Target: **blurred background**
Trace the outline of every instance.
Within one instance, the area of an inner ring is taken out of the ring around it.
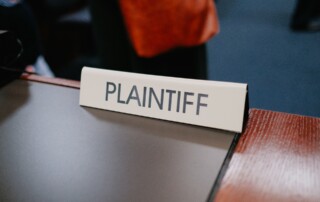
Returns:
[[[282,1],[274,0],[265,1],[261,0],[247,0],[243,1],[233,0],[224,1],[220,0],[216,2],[220,24],[220,33],[207,43],[208,76],[210,80],[226,81],[248,83],[250,108],[257,108],[320,117],[320,32],[292,32],[289,26],[292,16],[297,1],[287,0]],[[82,66],[99,66],[99,59],[97,55],[96,39],[92,29],[92,21],[87,0],[46,0],[42,1],[28,0],[29,5],[34,15],[39,28],[39,33],[43,56],[57,77],[79,80]]]
[[[320,32],[294,32],[289,29],[289,25],[296,5],[296,1],[258,0],[251,0],[239,1],[235,0],[221,1],[219,0],[217,4],[220,19],[221,31],[217,36],[210,41],[208,45],[209,65],[209,78],[213,80],[231,81],[248,83],[249,87],[250,107],[260,108],[320,117]]]

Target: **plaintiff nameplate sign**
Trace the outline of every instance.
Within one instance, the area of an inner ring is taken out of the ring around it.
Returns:
[[[131,114],[177,122],[209,127],[238,132],[242,131],[247,90],[247,84],[221,82],[202,80],[188,79],[148,75],[115,71],[84,67],[82,71],[80,93],[80,105]]]

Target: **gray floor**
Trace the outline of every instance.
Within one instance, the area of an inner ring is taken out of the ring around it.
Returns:
[[[314,116],[320,117],[320,32],[312,33],[294,33],[289,30],[289,24],[291,15],[295,5],[295,1],[261,0],[246,0],[244,1],[232,0],[225,1],[219,0],[217,5],[220,21],[220,33],[208,42],[209,69],[210,79],[216,80],[240,82],[244,82],[249,84],[250,107]]]

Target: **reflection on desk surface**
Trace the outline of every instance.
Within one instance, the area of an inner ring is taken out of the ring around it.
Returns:
[[[0,201],[140,201],[162,201],[182,202],[206,201],[233,139],[234,133],[158,120],[89,108],[79,106],[79,90],[34,82],[18,80],[0,89],[0,166]]]

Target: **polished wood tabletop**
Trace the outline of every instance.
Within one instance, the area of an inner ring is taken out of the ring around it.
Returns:
[[[21,77],[21,79],[25,80],[38,82],[43,83],[52,84],[50,85],[55,85],[72,88],[80,89],[80,82],[78,81],[66,79],[60,78],[55,78],[45,77],[33,74],[23,74]]]
[[[283,113],[255,109],[250,112],[248,124],[237,145],[225,175],[222,181],[218,192],[215,198],[216,202],[228,201],[232,202],[236,201],[257,202],[270,201],[274,202],[279,201],[320,201],[320,119]]]

